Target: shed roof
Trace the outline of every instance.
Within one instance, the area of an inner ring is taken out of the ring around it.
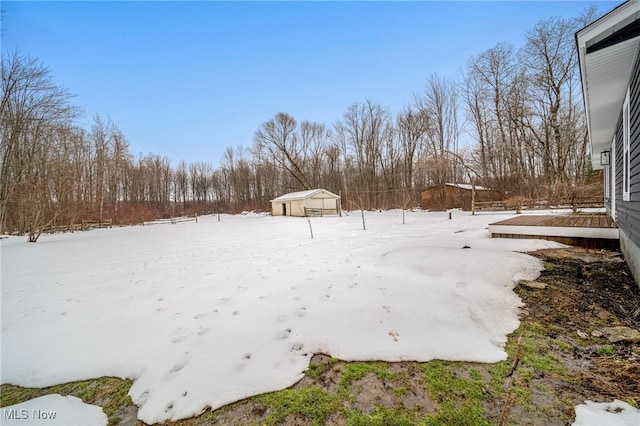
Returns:
[[[445,183],[444,185],[458,188],[468,190],[472,190],[473,188],[474,187],[470,184],[452,183]],[[475,191],[491,191],[489,190],[491,189],[476,185],[475,187]],[[425,189],[427,190],[438,187],[440,185],[436,185]]]
[[[314,189],[310,190],[288,193],[280,196],[270,201],[272,202],[276,202],[297,200],[306,199],[318,194],[323,193],[327,194],[329,196],[326,198],[340,198],[340,196],[323,189]]]
[[[601,152],[608,149],[613,137],[617,120],[627,89],[636,53],[640,44],[640,1],[628,1],[576,33],[583,92],[591,146],[592,164],[594,169],[602,169],[599,160]]]

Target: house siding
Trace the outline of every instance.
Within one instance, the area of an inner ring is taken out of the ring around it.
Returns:
[[[623,113],[621,108],[615,133],[616,143],[615,161],[616,165],[615,175],[616,219],[621,232],[625,234],[623,247],[629,252],[624,254],[630,263],[639,263],[638,257],[640,242],[640,51],[638,49],[629,85],[630,157],[630,193],[629,201],[625,201],[623,197],[623,150]],[[635,265],[638,271],[640,269],[640,265]]]

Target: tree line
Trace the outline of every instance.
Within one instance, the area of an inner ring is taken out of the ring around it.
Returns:
[[[501,193],[503,197],[548,197],[572,190],[589,178],[588,143],[574,37],[576,31],[594,19],[596,11],[591,8],[576,19],[551,18],[541,22],[527,32],[525,44],[519,49],[504,42],[469,58],[460,76],[453,78],[431,74],[425,86],[401,111],[394,112],[369,99],[353,103],[332,125],[299,120],[282,111],[258,127],[251,145],[227,148],[217,166],[207,161],[171,163],[167,158],[153,154],[133,155],[126,137],[112,121],[95,115],[89,130],[75,124],[81,112],[71,104],[71,94],[54,83],[50,71],[33,58],[2,52],[2,78],[0,170],[0,232],[26,234],[34,241],[47,224],[67,224],[90,218],[111,218],[117,223],[134,223],[153,218],[214,211],[268,210],[270,199],[287,192],[323,187],[342,196],[345,208],[384,208],[417,205],[422,189],[449,182],[478,184]]]

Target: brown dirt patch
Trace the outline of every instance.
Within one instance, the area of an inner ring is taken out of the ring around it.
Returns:
[[[630,271],[619,253],[601,250],[573,249],[541,250],[532,254],[545,262],[546,268],[538,280],[549,284],[546,290],[531,290],[518,286],[516,290],[526,304],[527,312],[524,321],[540,323],[545,328],[547,337],[566,343],[571,350],[549,348],[550,353],[557,357],[568,372],[577,382],[560,383],[552,387],[558,393],[576,396],[576,400],[589,399],[603,401],[616,398],[640,404],[640,344],[631,342],[609,343],[600,330],[606,327],[625,326],[638,330],[640,326],[640,287],[633,281]]]

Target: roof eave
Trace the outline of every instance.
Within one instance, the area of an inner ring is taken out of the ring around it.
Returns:
[[[619,113],[627,88],[635,56],[632,52],[637,52],[640,44],[640,37],[625,39],[618,43],[612,43],[588,53],[589,48],[595,46],[640,18],[640,1],[631,1],[622,4],[601,18],[576,33],[580,74],[581,78],[589,141],[591,148],[591,161],[594,169],[601,169],[600,160],[600,153],[610,147]]]

